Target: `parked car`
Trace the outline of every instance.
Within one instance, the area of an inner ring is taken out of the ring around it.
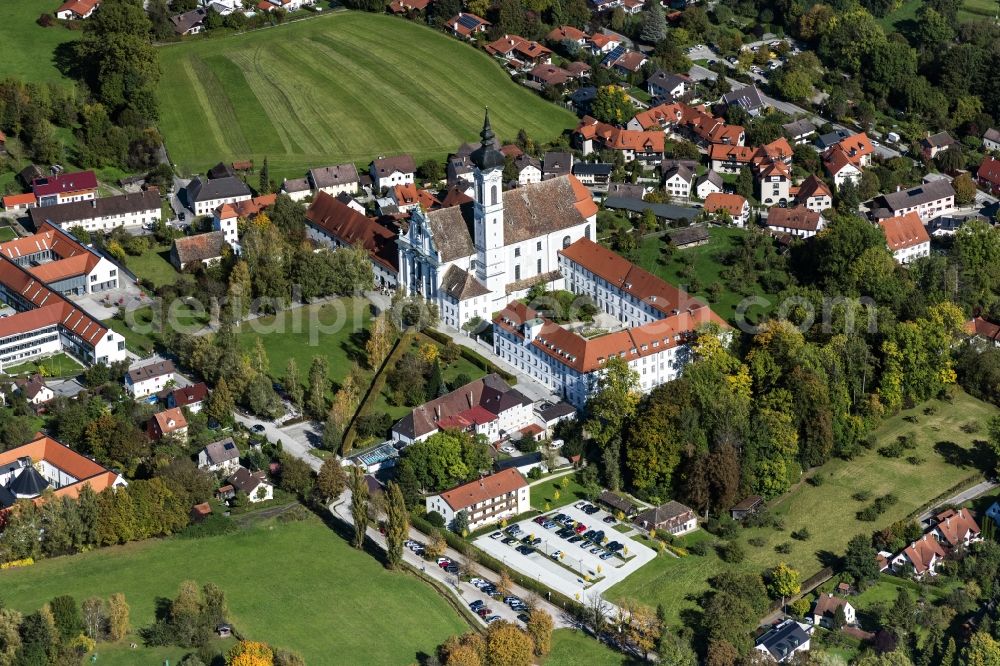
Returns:
[[[516,543],[517,539],[513,537],[507,537],[502,540],[502,543],[509,545]]]
[[[481,600],[475,600],[469,604],[470,610],[476,611],[480,608],[485,607],[485,602]]]
[[[583,540],[583,537],[582,537],[578,535],[572,537],[567,540],[570,543],[577,543]]]
[[[558,561],[562,553],[562,550],[558,550],[551,553],[550,557],[554,560]]]
[[[519,615],[518,613],[517,619],[526,624],[529,620],[530,618],[528,614],[524,613],[520,613]]]
[[[492,615],[490,616],[485,618],[485,620],[487,624],[491,624],[496,621],[500,620],[502,618],[498,615]]]
[[[610,525],[616,525],[617,521],[615,517],[614,517],[610,515],[603,519],[603,523]]]
[[[261,424],[254,424],[251,429],[253,432],[257,433],[261,433],[265,432],[265,427]]]
[[[598,547],[594,547],[588,551],[592,554],[598,554],[602,552],[602,548]]]
[[[608,551],[600,555],[600,560],[605,560],[609,559],[614,556],[613,552]]]
[[[480,616],[485,618],[493,613],[492,609],[484,605],[477,609],[476,612]]]

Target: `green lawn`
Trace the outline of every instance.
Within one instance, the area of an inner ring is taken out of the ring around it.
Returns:
[[[61,352],[51,356],[13,366],[5,367],[4,372],[9,375],[13,376],[25,374],[34,374],[44,368],[43,375],[47,377],[66,377],[78,375],[84,368],[80,363],[70,356]]]
[[[168,284],[172,284],[176,281],[179,274],[169,260],[171,246],[166,244],[161,246],[154,246],[141,255],[137,256],[128,256],[126,260],[126,266],[141,279],[142,283],[153,288]]]
[[[314,356],[325,356],[329,363],[329,377],[334,383],[344,378],[350,370],[352,361],[362,356],[366,337],[366,331],[371,317],[369,306],[364,299],[344,298],[330,303],[318,304],[283,311],[277,315],[243,323],[238,331],[239,345],[248,352],[254,348],[256,337],[260,337],[269,357],[271,377],[278,380],[284,375],[288,360],[295,358],[303,385],[307,385],[309,368]]]
[[[577,483],[573,473],[565,476],[555,478],[530,487],[530,501],[532,506],[543,511],[547,502],[552,510],[553,509],[582,500],[586,499],[583,486]],[[567,487],[563,489],[564,478],[569,480]],[[557,489],[560,495],[558,499],[554,496]]]
[[[151,306],[146,306],[128,313],[125,320],[114,318],[103,321],[104,325],[123,335],[128,348],[137,353],[144,354],[153,350],[155,343],[155,335],[152,324],[153,312]],[[210,316],[204,309],[196,309],[184,302],[177,302],[167,314],[168,319],[176,332],[184,334],[194,334],[198,332],[209,322]]]
[[[625,655],[615,651],[594,639],[579,631],[571,629],[558,629],[553,632],[551,653],[543,662],[544,666],[576,666],[583,663],[589,666],[622,666],[637,663]]]
[[[0,226],[0,242],[5,242],[13,240],[18,237],[16,233],[10,226],[3,225],[5,226]]]
[[[356,655],[360,662],[375,664],[417,663],[419,652],[430,654],[444,639],[467,628],[457,613],[436,592],[409,574],[388,572],[369,555],[356,550],[314,517],[286,525],[273,520],[231,535],[198,539],[173,538],[149,541],[41,562],[31,567],[0,573],[5,604],[23,611],[33,610],[59,594],[72,594],[79,602],[92,595],[106,596],[122,591],[130,603],[133,628],[151,624],[157,597],[173,597],[181,580],[192,579],[200,583],[215,582],[225,591],[232,621],[245,636],[300,651],[309,664],[331,663],[332,655]],[[111,663],[162,664],[160,651],[152,651],[140,660],[141,651]]]
[[[489,105],[494,128],[502,139],[512,139],[521,127],[538,141],[550,140],[577,123],[573,115],[511,81],[495,61],[459,41],[410,21],[368,13],[340,12],[243,35],[164,46],[161,50],[161,128],[172,158],[186,174],[201,171],[220,160],[253,159],[259,164],[267,156],[272,178],[301,177],[308,168],[347,161],[365,164],[380,154],[411,153],[419,161],[429,157],[440,158],[478,136],[485,106]]]
[[[732,323],[736,315],[738,305],[744,297],[725,287],[725,281],[719,276],[726,267],[717,259],[719,255],[735,247],[737,239],[748,232],[741,229],[729,227],[713,227],[709,230],[710,240],[706,244],[687,249],[675,250],[671,260],[664,265],[660,261],[663,242],[659,237],[646,237],[640,244],[637,263],[646,269],[672,284],[688,289],[690,279],[679,275],[684,266],[680,259],[685,256],[694,256],[694,271],[701,288],[688,292],[708,302],[715,314]],[[708,296],[708,287],[715,282],[719,282],[724,288],[719,301],[714,303]],[[756,306],[747,310],[747,319],[754,320],[761,312],[761,308]],[[773,303],[776,299],[756,287],[754,294],[770,298]]]
[[[935,400],[887,419],[877,432],[879,446],[893,442],[901,434],[914,433],[917,447],[900,458],[887,459],[874,450],[868,451],[851,461],[832,460],[821,469],[824,480],[818,487],[804,482],[771,505],[771,513],[783,519],[783,529],[765,528],[743,529],[738,537],[745,547],[747,558],[737,569],[761,571],[781,561],[788,562],[806,578],[825,566],[832,554],[841,554],[850,538],[858,533],[868,533],[902,518],[976,472],[970,461],[973,441],[982,438],[987,421],[998,409],[958,391],[952,404]],[[690,555],[679,559],[661,556],[609,590],[608,599],[634,598],[653,606],[662,601],[672,621],[676,621],[681,610],[695,605],[685,596],[699,593],[708,587],[706,581],[727,566],[711,548],[705,556]],[[870,503],[851,499],[857,491],[869,491],[873,497],[893,492],[899,501],[874,522],[861,522],[855,514]],[[982,427],[978,434],[966,434],[960,426],[975,421]],[[804,541],[792,539],[790,533],[808,527],[811,537]],[[926,460],[917,466],[907,462],[906,457],[915,454]],[[776,553],[775,545],[791,543],[789,554]],[[937,413],[931,416],[924,415],[922,409],[927,406],[937,407]],[[763,538],[763,546],[749,545],[748,538]],[[916,423],[904,420],[908,416],[916,416]]]
[[[896,10],[881,18],[876,18],[876,21],[882,26],[886,33],[894,31],[905,31],[909,29],[915,21],[916,13],[923,3],[922,0],[903,0]]]
[[[0,77],[15,76],[27,82],[40,83],[66,81],[55,66],[54,55],[56,47],[63,43],[77,39],[81,33],[77,31],[71,31],[59,25],[43,28],[35,22],[42,13],[53,13],[59,5],[48,0],[19,0],[4,3],[0,23],[0,42],[3,46],[3,57],[0,61]]]
[[[958,15],[959,21],[969,21],[995,18],[1000,11],[1000,3],[996,0],[965,0],[960,9]]]

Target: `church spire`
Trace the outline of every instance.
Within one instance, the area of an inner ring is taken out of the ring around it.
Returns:
[[[503,154],[498,150],[496,138],[491,126],[488,109],[486,107],[484,122],[482,130],[480,134],[481,140],[481,146],[472,153],[471,158],[474,164],[478,167],[480,171],[502,168],[505,162]]]

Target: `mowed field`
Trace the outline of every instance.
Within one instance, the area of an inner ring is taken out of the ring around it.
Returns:
[[[60,44],[77,39],[81,33],[77,31],[71,31],[58,24],[45,29],[35,22],[42,13],[52,13],[61,3],[48,0],[3,0],[0,4],[0,48],[3,56],[0,60],[0,78],[14,76],[29,82],[40,83],[64,81],[69,86],[71,81],[64,79],[55,65],[55,51]]]
[[[662,602],[671,621],[677,621],[682,610],[696,605],[689,595],[697,595],[708,588],[707,581],[726,567],[761,572],[783,560],[800,571],[804,580],[824,567],[833,556],[842,555],[850,538],[859,533],[870,533],[903,518],[977,472],[975,461],[976,441],[985,439],[987,423],[998,412],[997,408],[957,390],[951,403],[935,399],[887,419],[877,431],[877,448],[894,442],[899,435],[914,434],[916,447],[899,458],[886,458],[872,448],[850,461],[833,459],[817,471],[823,478],[818,486],[804,481],[770,505],[770,512],[782,520],[781,530],[773,527],[741,529],[736,538],[744,547],[747,559],[739,565],[725,564],[711,548],[704,557],[691,554],[681,558],[660,556],[608,591],[607,598],[613,602],[628,597],[655,606]],[[899,500],[873,522],[858,521],[856,514],[871,503],[872,498],[892,492]],[[685,537],[679,545],[689,545],[694,539],[716,539],[701,530]],[[791,533],[807,527],[810,537],[804,540],[792,539]],[[851,496],[862,490],[871,494],[870,500],[858,501]],[[780,555],[774,548],[780,544],[790,544],[790,552]],[[977,423],[979,432],[967,433],[961,427]],[[906,459],[913,455],[923,460],[913,465]],[[934,414],[924,414],[927,407],[934,407]],[[748,543],[752,537],[759,545]]]
[[[309,664],[350,663],[377,664],[416,664],[421,653],[431,654],[448,636],[468,629],[456,611],[432,589],[411,575],[386,571],[371,555],[355,550],[314,516],[300,522],[282,523],[272,520],[233,534],[198,539],[174,538],[149,541],[40,562],[28,568],[0,572],[0,588],[5,604],[22,611],[33,611],[57,595],[71,594],[80,602],[92,595],[106,597],[115,592],[124,592],[131,608],[131,623],[135,630],[153,623],[157,597],[173,598],[181,581],[190,579],[202,584],[213,581],[225,591],[233,625],[247,637],[300,651]],[[118,658],[111,663],[162,664],[165,656],[175,660],[187,650],[139,650],[128,655],[117,645]],[[138,636],[129,636],[124,642],[143,642]]]
[[[237,36],[165,46],[160,50],[163,75],[160,88],[161,126],[171,158],[186,174],[201,171],[220,160],[253,159],[259,165],[267,155],[272,178],[301,177],[308,168],[343,162],[367,163],[374,157],[409,151],[419,161],[429,157],[442,158],[463,142],[477,140],[485,106],[489,106],[497,135],[512,139],[521,127],[538,140],[551,139],[575,124],[574,116],[511,81],[494,60],[465,44],[432,29],[397,18],[366,13],[338,12],[325,16]]]

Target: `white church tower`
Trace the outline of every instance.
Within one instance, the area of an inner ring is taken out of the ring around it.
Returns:
[[[477,252],[476,265],[476,276],[491,293],[504,295],[507,282],[506,259],[504,252],[504,231],[502,185],[505,160],[497,145],[497,141],[491,127],[487,108],[481,136],[482,144],[470,155],[475,167],[474,243]]]

